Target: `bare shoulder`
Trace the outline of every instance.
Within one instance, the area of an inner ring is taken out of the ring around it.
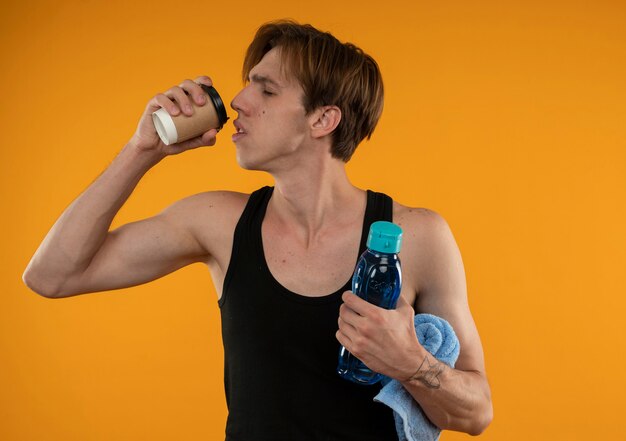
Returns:
[[[207,191],[188,196],[175,202],[166,208],[164,212],[173,209],[181,214],[188,215],[192,214],[199,215],[213,211],[221,215],[225,215],[244,207],[250,195],[245,193],[230,191]]]
[[[249,194],[231,191],[206,191],[189,196],[179,200],[166,207],[160,214],[176,225],[183,228],[193,235],[209,255],[216,255],[228,245],[228,239],[232,239],[232,234],[249,198]]]
[[[408,252],[403,262],[403,273],[409,271],[417,280],[418,290],[414,304],[417,313],[429,313],[445,319],[452,325],[461,344],[461,353],[457,362],[457,368],[484,372],[484,359],[481,341],[469,307],[465,270],[461,254],[449,224],[442,215],[430,209],[405,207],[399,204],[394,204],[394,221],[403,228],[403,248],[401,253]]]
[[[455,289],[446,292],[464,298],[466,297],[465,275],[460,252],[449,224],[442,215],[431,209],[420,207],[408,207],[394,201],[394,222],[403,227],[403,251],[410,266],[407,270],[412,271],[417,278],[419,286],[419,294],[415,305],[435,314],[436,305],[442,300],[441,295],[435,301],[433,293],[442,291],[441,287],[456,281]]]
[[[432,228],[437,223],[445,222],[442,216],[434,210],[422,207],[411,207],[403,205],[394,200],[393,203],[393,215],[394,223],[399,225],[403,224],[410,229],[412,233],[423,232],[425,228]]]
[[[423,287],[427,281],[424,276],[424,264],[432,255],[441,244],[440,238],[450,232],[447,222],[441,215],[432,209],[421,207],[412,207],[406,206],[394,201],[393,206],[393,221],[403,228],[403,235],[402,254],[404,254],[405,258],[410,260],[412,268],[419,272],[420,286]]]
[[[432,209],[409,207],[394,202],[394,222],[403,227],[403,241],[401,258],[404,253],[403,270],[414,278],[417,292],[413,304],[418,312],[426,312],[440,316],[444,313],[449,311],[452,305],[457,306],[467,303],[467,293],[465,275],[461,254],[449,224],[443,216]]]

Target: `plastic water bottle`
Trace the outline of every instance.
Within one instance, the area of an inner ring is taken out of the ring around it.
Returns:
[[[401,267],[398,255],[401,247],[402,235],[402,230],[398,225],[384,221],[378,221],[371,224],[367,242],[367,248],[358,261],[352,280],[352,292],[368,302],[386,309],[395,309],[401,290]],[[382,375],[372,371],[356,357],[349,352],[345,347],[341,346],[337,371],[341,377],[359,384],[370,385],[380,381]]]

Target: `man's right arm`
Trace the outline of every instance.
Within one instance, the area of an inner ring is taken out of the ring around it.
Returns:
[[[166,147],[157,136],[151,117],[152,112],[164,106],[171,115],[183,111],[189,115],[186,106],[191,98],[198,100],[204,93],[197,83],[187,80],[182,84],[154,97],[148,104],[134,136],[102,174],[65,210],[49,232],[29,263],[23,275],[23,281],[34,291],[46,297],[54,298],[132,286],[153,280],[188,264],[205,259],[207,254],[185,222],[189,217],[182,214],[192,209],[197,198],[191,197],[179,201],[154,217],[124,225],[112,231],[108,231],[113,219],[147,171],[167,156],[204,145],[214,145],[217,131],[211,130],[196,138]],[[209,77],[200,77],[197,81],[210,85]]]

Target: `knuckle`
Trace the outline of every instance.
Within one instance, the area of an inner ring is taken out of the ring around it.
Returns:
[[[178,111],[177,107],[168,96],[162,93],[159,93],[153,97],[153,101],[159,106],[163,108],[169,113],[174,113]]]
[[[180,86],[181,88],[195,91],[196,90],[201,90],[200,85],[196,82],[191,80],[191,79],[187,79],[183,81]]]
[[[357,347],[359,352],[363,351],[366,345],[368,340],[365,335],[361,334],[362,335],[359,335],[353,339],[354,343],[354,346]]]
[[[195,79],[195,82],[199,84],[203,84],[208,86],[212,86],[212,81],[210,77],[206,76],[200,76]]]
[[[371,317],[371,321],[376,325],[383,326],[386,324],[387,320],[385,315],[378,312],[374,312]]]
[[[169,89],[168,90],[166,93],[167,94],[177,95],[181,93],[182,89],[178,86],[174,86]]]
[[[172,94],[176,97],[177,100],[182,101],[186,100],[187,98],[187,93],[185,90],[180,87],[177,86],[170,89]]]
[[[199,89],[200,91],[200,86],[196,83],[190,80],[185,80],[185,81],[181,87],[186,94],[192,93],[196,93]]]
[[[176,87],[171,89],[173,96],[174,94],[174,99],[179,103],[181,107],[185,108],[190,111],[191,104],[190,100],[186,91],[179,87]]]
[[[169,99],[166,95],[162,93],[157,93],[153,98],[153,100],[160,104],[164,102],[169,101]]]

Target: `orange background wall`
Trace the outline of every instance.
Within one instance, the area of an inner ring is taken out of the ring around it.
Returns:
[[[129,289],[56,300],[42,298],[24,287],[20,276],[36,248],[63,210],[102,172],[132,135],[149,98],[185,79],[208,73],[227,101],[241,88],[240,71],[244,50],[260,23],[285,16],[315,25],[364,48],[379,61],[386,87],[385,112],[371,141],[361,145],[347,169],[356,186],[387,192],[403,204],[432,208],[449,221],[464,258],[471,307],[484,344],[496,416],[481,440],[561,440],[624,439],[625,348],[626,172],[626,4],[620,1],[405,1],[368,2],[220,1],[5,1],[0,5],[1,186],[3,204],[1,257],[4,288],[0,297],[0,439],[13,441],[196,440],[223,440],[226,412],[222,379],[223,357],[216,295],[206,267],[195,264],[151,283]],[[228,126],[214,148],[197,149],[165,160],[147,174],[116,218],[112,227],[153,215],[177,199],[206,190],[229,189],[248,192],[272,182],[270,176],[238,169]],[[442,441],[466,439],[467,435],[445,432]]]

